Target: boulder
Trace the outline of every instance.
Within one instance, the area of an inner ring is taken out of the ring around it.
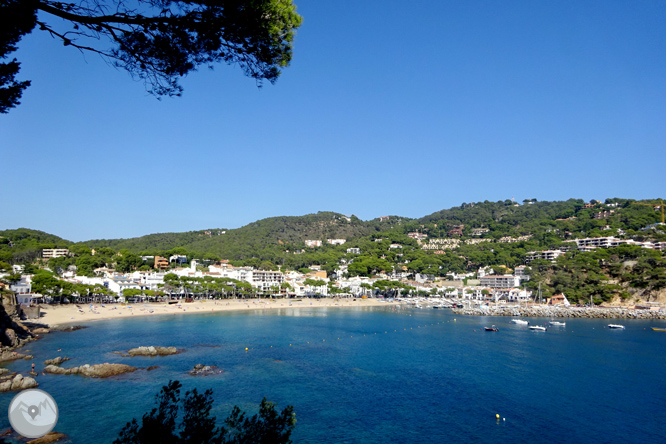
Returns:
[[[5,350],[0,353],[0,362],[5,362],[12,361],[20,359],[23,359],[28,360],[33,359],[33,356],[31,355],[22,354],[14,351],[9,350]]]
[[[140,356],[164,356],[177,354],[182,352],[175,347],[146,346],[142,346],[136,348],[130,349],[125,356],[131,356],[129,357]]]
[[[26,444],[45,444],[56,443],[67,439],[67,435],[62,433],[54,432],[50,432],[45,435],[39,438],[34,439],[26,442]]]
[[[30,377],[24,377],[20,374],[16,374],[13,378],[7,379],[0,383],[0,392],[18,391],[36,387],[39,385],[34,378]]]
[[[64,327],[58,326],[51,329],[52,331],[65,332],[69,332],[76,331],[78,330],[87,328],[86,326],[76,325],[74,326],[68,326]]]
[[[8,346],[12,347],[16,347],[19,343],[18,338],[15,331],[11,328],[7,328],[6,330],[5,328],[5,335],[7,343]]]
[[[108,363],[92,365],[86,364],[78,367],[64,368],[53,365],[48,365],[44,368],[44,372],[54,374],[62,374],[64,375],[77,374],[88,377],[97,378],[106,378],[136,371],[138,368],[123,364]]]
[[[207,376],[220,374],[224,372],[216,366],[211,366],[198,364],[192,369],[187,373],[193,376]]]
[[[35,334],[46,334],[50,333],[50,329],[48,328],[43,328],[39,327],[41,328],[36,328],[32,329],[32,333]]]
[[[66,357],[56,357],[56,358],[44,361],[44,365],[51,365],[58,366],[62,364],[64,362],[70,360],[70,358]]]

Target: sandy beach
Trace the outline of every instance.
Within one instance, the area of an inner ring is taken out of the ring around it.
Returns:
[[[65,324],[78,323],[98,320],[137,316],[148,316],[190,313],[199,313],[227,311],[260,310],[264,309],[328,307],[359,307],[382,306],[393,304],[376,299],[312,299],[304,298],[297,300],[267,299],[205,300],[188,303],[180,301],[176,304],[158,303],[114,304],[73,304],[56,306],[52,305],[42,305],[41,316],[38,322],[53,327]]]

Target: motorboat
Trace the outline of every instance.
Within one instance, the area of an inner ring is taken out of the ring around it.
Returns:
[[[540,326],[529,326],[529,329],[535,331],[544,331],[544,333],[547,329],[546,327]]]
[[[610,324],[609,323],[608,328],[615,329],[625,329],[625,326],[618,324]]]
[[[498,328],[495,327],[495,325],[490,326],[492,327],[484,327],[485,331],[492,331],[496,332],[499,331]]]
[[[528,325],[529,323],[530,322],[520,319],[513,319],[509,322],[520,325]]]
[[[666,328],[663,328],[651,327],[653,331],[666,331]]]
[[[566,324],[565,322],[557,321],[551,321],[550,320],[549,325],[554,326],[565,326]]]

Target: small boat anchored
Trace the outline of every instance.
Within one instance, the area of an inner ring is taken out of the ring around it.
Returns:
[[[542,326],[529,326],[529,329],[535,331],[543,331],[543,332],[547,331],[547,328]]]
[[[666,331],[666,328],[651,327],[653,331]]]
[[[523,325],[528,325],[529,323],[530,322],[520,319],[512,319],[510,322],[514,324]]]
[[[551,321],[550,320],[549,325],[554,326],[566,326],[566,324],[565,322],[557,321]]]
[[[492,325],[491,327],[484,327],[484,330],[487,331],[492,331],[497,332],[500,330],[494,326],[496,325]]]
[[[624,325],[616,324],[610,324],[609,323],[608,328],[613,329],[625,329],[625,327]]]

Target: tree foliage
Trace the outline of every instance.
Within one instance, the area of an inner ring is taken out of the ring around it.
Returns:
[[[15,50],[17,41],[36,26],[67,46],[83,51],[97,53],[117,67],[127,70],[134,77],[144,81],[149,92],[157,96],[178,96],[183,92],[178,80],[201,66],[211,67],[220,62],[239,66],[246,75],[256,80],[260,86],[264,80],[274,83],[291,60],[295,33],[302,20],[291,0],[136,0],[129,2],[122,0],[108,0],[65,2],[49,0],[4,0],[1,8],[3,24],[0,36],[0,58]],[[14,76],[19,69],[16,60],[0,66],[0,85],[4,101],[0,103],[0,111],[5,112],[17,104],[23,90],[30,82],[16,82]]]
[[[36,10],[31,6],[32,1],[18,0],[3,0],[0,4],[0,60],[5,59],[9,54],[17,49],[17,44],[24,35],[30,32],[35,25],[36,17]],[[18,105],[24,89],[30,85],[30,81],[19,81],[15,78],[20,69],[20,64],[15,58],[10,61],[0,63],[0,113],[7,113],[9,109]]]
[[[236,406],[221,427],[216,424],[216,418],[211,415],[213,400],[213,393],[210,389],[200,394],[196,388],[188,392],[181,398],[180,393],[182,385],[177,381],[169,381],[156,397],[157,406],[143,416],[140,424],[135,418],[124,426],[114,444],[288,444],[296,422],[293,407],[288,406],[281,412],[277,411],[276,404],[269,402],[264,398],[261,403],[258,414],[249,417]]]

